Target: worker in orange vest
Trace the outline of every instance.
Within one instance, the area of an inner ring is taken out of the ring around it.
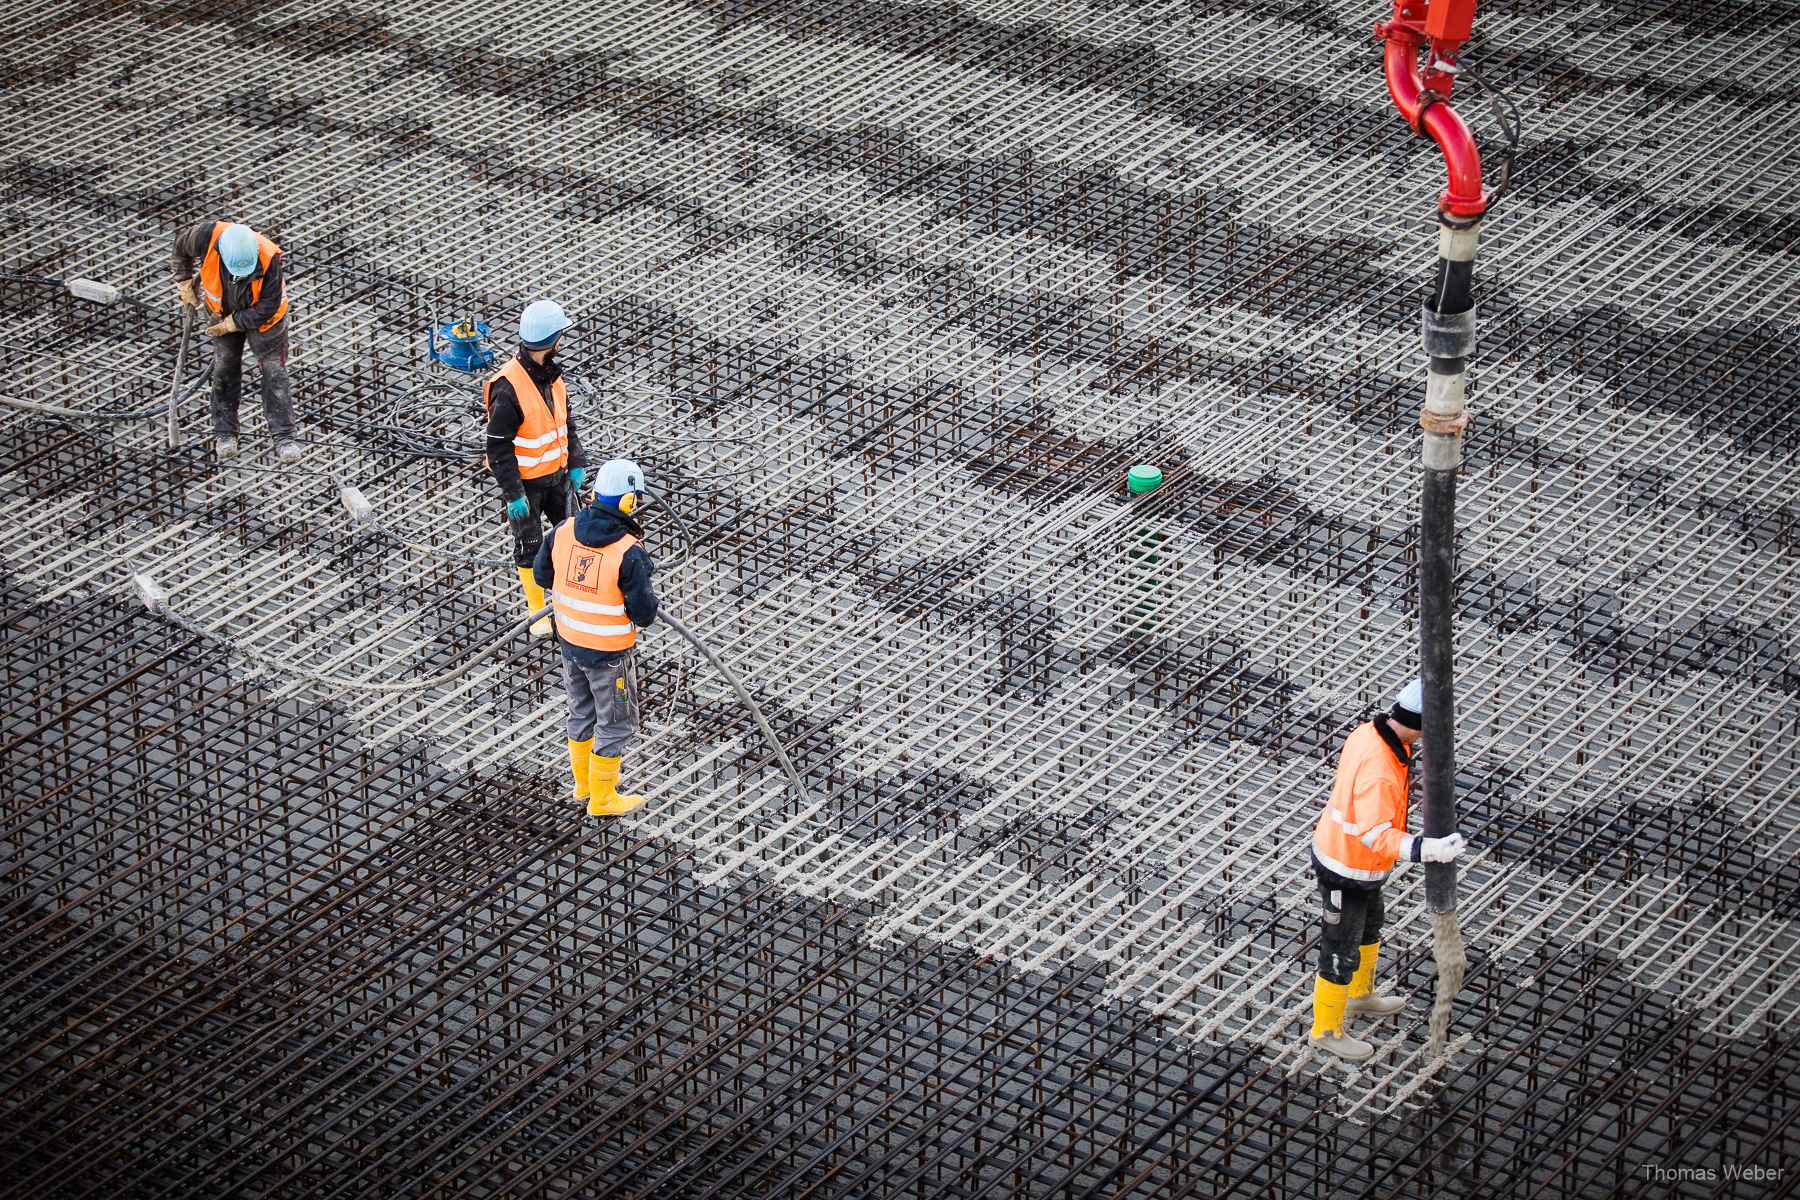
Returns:
[[[1344,743],[1331,796],[1315,830],[1311,855],[1323,904],[1321,934],[1313,1006],[1312,1045],[1350,1061],[1367,1060],[1375,1051],[1371,1044],[1345,1033],[1347,1016],[1392,1016],[1405,1010],[1404,999],[1376,995],[1373,989],[1383,918],[1382,884],[1397,861],[1450,862],[1465,848],[1460,831],[1438,839],[1406,833],[1411,746],[1422,736],[1423,681],[1415,679],[1399,693],[1390,712],[1357,727]]]
[[[170,264],[181,303],[210,313],[214,321],[203,331],[213,339],[214,363],[211,379],[210,412],[217,458],[227,460],[237,457],[243,349],[248,345],[261,370],[261,393],[265,417],[280,461],[291,465],[301,457],[292,402],[292,383],[286,364],[288,348],[287,304],[281,247],[243,223],[217,221],[200,223],[176,235]]]
[[[519,324],[520,350],[487,382],[483,393],[487,417],[487,466],[501,489],[514,536],[514,559],[531,612],[545,607],[544,592],[534,579],[533,566],[543,541],[543,520],[554,526],[573,514],[578,505],[573,501],[585,482],[587,461],[570,412],[566,386],[554,357],[561,334],[572,324],[558,302],[540,299],[525,306]],[[548,615],[531,626],[533,636],[548,636],[552,628]]]
[[[576,800],[586,800],[589,815],[621,815],[644,803],[641,795],[620,795],[617,790],[623,754],[638,725],[638,693],[635,669],[636,628],[653,624],[659,604],[651,585],[654,563],[638,541],[643,531],[633,516],[645,490],[644,472],[631,460],[613,459],[598,468],[592,505],[552,528],[539,548],[532,572],[538,585],[551,591],[567,696],[567,734]]]

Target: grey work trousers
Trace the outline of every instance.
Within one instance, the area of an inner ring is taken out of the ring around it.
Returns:
[[[292,382],[286,363],[288,347],[287,320],[286,316],[268,331],[234,332],[213,338],[214,367],[211,379],[210,412],[214,435],[237,437],[240,431],[239,408],[242,380],[242,354],[247,344],[261,371],[261,399],[271,438],[277,443],[292,438],[297,427],[292,401]]]
[[[604,757],[620,757],[638,728],[638,691],[635,670],[635,649],[601,667],[585,667],[575,662],[563,647],[562,661],[567,698],[567,728],[569,740],[579,742],[594,738],[592,753]]]

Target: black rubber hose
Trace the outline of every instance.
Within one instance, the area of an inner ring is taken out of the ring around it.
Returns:
[[[1454,642],[1453,632],[1456,481],[1460,466],[1434,467],[1428,461],[1423,470],[1419,565],[1420,659],[1423,694],[1424,837],[1447,837],[1456,830]],[[1440,255],[1432,302],[1439,316],[1468,313],[1472,306],[1472,260],[1453,262]],[[1453,863],[1425,863],[1427,906],[1432,912],[1445,913],[1456,908],[1457,868]],[[1432,375],[1461,377],[1467,369],[1465,358],[1431,359]]]
[[[785,750],[753,699],[719,654],[665,608],[658,611],[658,618],[696,647],[709,661],[732,688],[751,715],[776,756],[802,802],[810,805],[810,795],[801,777],[789,759]]]

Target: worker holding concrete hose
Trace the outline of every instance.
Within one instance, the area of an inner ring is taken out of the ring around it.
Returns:
[[[543,521],[554,527],[572,516],[578,506],[573,501],[585,481],[587,462],[569,409],[566,386],[554,357],[561,334],[571,323],[559,303],[542,298],[525,306],[519,324],[520,348],[515,357],[487,381],[483,397],[488,421],[486,462],[502,493],[514,537],[514,558],[531,612],[544,607],[544,592],[534,578],[533,568],[544,542]],[[530,627],[534,637],[551,633],[549,617]]]
[[[1345,1032],[1347,1016],[1383,1017],[1403,1012],[1406,1003],[1400,998],[1378,996],[1373,989],[1383,918],[1382,885],[1396,861],[1450,862],[1465,845],[1460,831],[1438,839],[1407,834],[1407,796],[1412,747],[1422,735],[1423,683],[1416,678],[1399,693],[1390,712],[1356,728],[1344,743],[1331,796],[1315,830],[1311,856],[1322,900],[1322,928],[1313,1006],[1312,1045],[1350,1061],[1367,1060],[1375,1047]]]
[[[638,541],[643,531],[632,516],[645,490],[644,472],[631,460],[613,459],[598,468],[592,505],[556,525],[543,540],[532,569],[537,586],[551,591],[567,696],[567,730],[575,798],[587,800],[587,812],[598,817],[626,813],[644,802],[641,795],[620,795],[617,790],[623,754],[638,725],[638,691],[634,665],[637,628],[653,624],[659,603],[650,583],[654,565]]]
[[[280,461],[291,465],[301,457],[292,400],[292,382],[286,363],[289,342],[281,247],[243,223],[216,221],[197,224],[176,235],[170,264],[181,303],[210,313],[213,321],[204,330],[213,340],[214,366],[211,377],[210,414],[217,457],[223,461],[237,457],[243,350],[247,345],[261,370],[261,397],[269,431]]]

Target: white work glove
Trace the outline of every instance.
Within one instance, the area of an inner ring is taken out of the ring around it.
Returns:
[[[208,336],[219,337],[236,331],[235,318],[229,315],[216,324],[208,327],[204,331]]]
[[[1455,860],[1465,847],[1466,843],[1459,830],[1444,838],[1421,838],[1420,860],[1424,862],[1437,863],[1447,863]]]
[[[175,285],[181,304],[188,307],[198,308],[199,304],[195,290],[195,283],[193,278],[175,281]]]

